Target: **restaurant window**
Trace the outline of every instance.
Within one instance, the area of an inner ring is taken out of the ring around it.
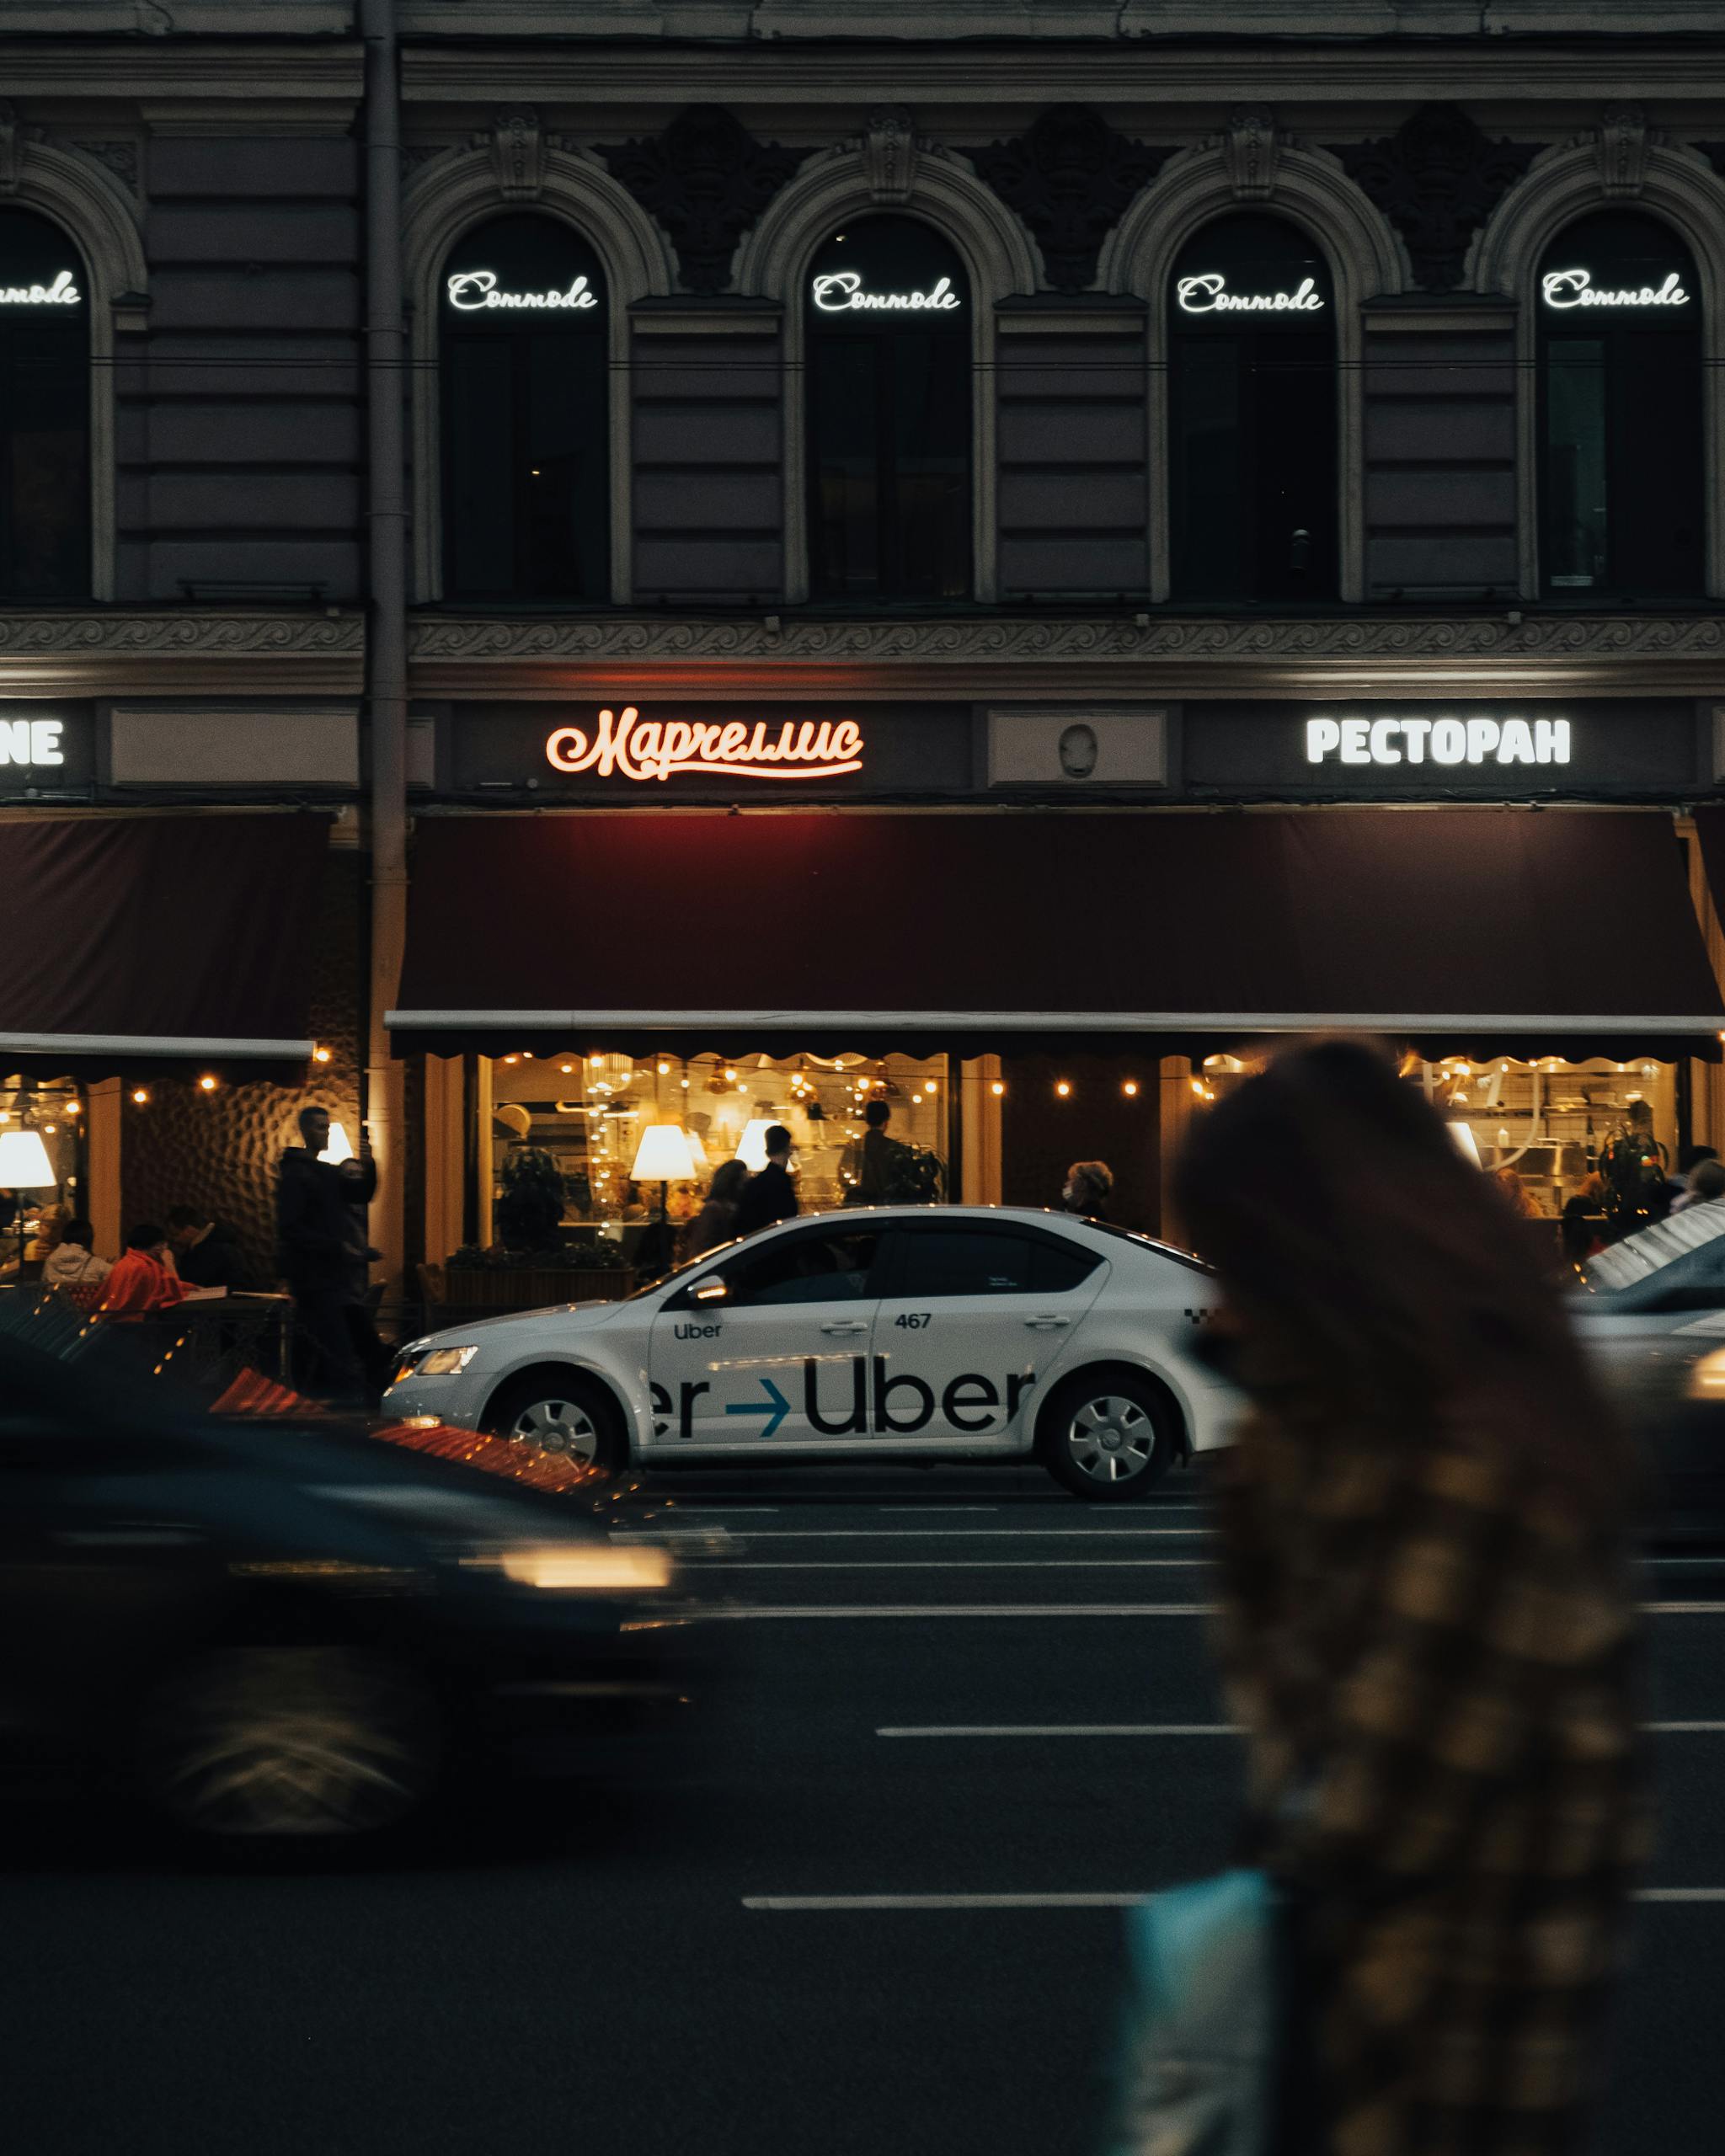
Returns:
[[[719,1166],[735,1157],[753,1171],[765,1164],[764,1134],[777,1123],[793,1134],[792,1171],[804,1214],[838,1208],[860,1181],[865,1107],[883,1099],[889,1110],[887,1133],[918,1160],[931,1155],[941,1166],[929,1194],[939,1195],[947,1147],[948,1095],[947,1058],[748,1054],[736,1057],[525,1052],[495,1059],[489,1066],[489,1106],[482,1091],[480,1241],[501,1241],[502,1198],[512,1179],[511,1163],[526,1150],[547,1157],[563,1203],[557,1240],[571,1256],[600,1245],[629,1259],[661,1203],[659,1182],[631,1178],[645,1128],[674,1122],[689,1141],[695,1173],[670,1183],[664,1194],[673,1230],[693,1219]]]
[[[934,231],[913,219],[882,216],[854,221],[820,249],[809,271],[806,301],[811,589],[817,597],[863,600],[965,598],[971,586],[971,295],[958,253]]]
[[[1321,248],[1297,228],[1275,217],[1252,214],[1226,218],[1205,227],[1182,250],[1171,275],[1167,297],[1170,437],[1171,587],[1176,599],[1249,602],[1334,599],[1338,588],[1335,305],[1330,274]]]
[[[57,226],[26,211],[0,209],[0,598],[29,600],[84,597],[90,590],[89,454],[89,280],[78,252]]]
[[[1555,1056],[1451,1056],[1428,1060],[1408,1051],[1401,1057],[1401,1074],[1452,1127],[1458,1150],[1502,1183],[1505,1197],[1553,1256],[1578,1261],[1623,1230],[1608,1217],[1606,1184],[1614,1144],[1647,1118],[1660,1166],[1676,1169],[1683,1139],[1676,1065],[1648,1057],[1623,1062],[1603,1056],[1574,1061]],[[1266,1067],[1263,1051],[1212,1054],[1190,1066],[1191,1113],[1199,1116]]]
[[[1569,227],[1548,247],[1541,265],[1536,304],[1542,454],[1540,478],[1542,584],[1548,597],[1575,593],[1658,597],[1696,595],[1704,584],[1701,293],[1692,257],[1672,230],[1639,212],[1613,211],[1592,215]]]
[[[609,596],[608,350],[607,299],[602,269],[593,249],[572,229],[551,217],[526,214],[497,217],[468,232],[446,259],[440,288],[442,421],[444,595],[455,599],[600,601]]]
[[[37,1080],[13,1072],[0,1076],[0,1289],[40,1279],[42,1264],[58,1243],[65,1222],[87,1209],[86,1097],[81,1086],[72,1079]]]

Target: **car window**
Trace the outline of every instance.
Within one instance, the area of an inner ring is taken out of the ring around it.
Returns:
[[[866,1294],[880,1239],[879,1230],[855,1231],[832,1228],[776,1237],[756,1251],[745,1247],[723,1270],[731,1305],[758,1306],[858,1299]]]
[[[1601,1264],[1596,1258],[1589,1266],[1589,1285],[1594,1288],[1599,1308],[1629,1314],[1725,1310],[1725,1236],[1693,1248],[1638,1278],[1603,1288],[1597,1283]]]
[[[897,1296],[916,1298],[973,1296],[1032,1292],[1036,1250],[1030,1238],[989,1230],[955,1226],[909,1230],[900,1235],[891,1291]]]
[[[1103,1262],[1101,1255],[1075,1242],[1038,1237],[1033,1246],[1032,1283],[1035,1293],[1056,1294],[1069,1292],[1081,1284]]]

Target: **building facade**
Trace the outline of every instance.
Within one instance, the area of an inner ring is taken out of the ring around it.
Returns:
[[[572,1241],[628,1228],[639,1130],[676,1120],[712,1163],[789,1121],[812,1201],[842,1196],[872,1092],[965,1198],[1055,1203],[1070,1161],[1107,1159],[1123,1220],[1154,1228],[1179,1130],[1280,1034],[1323,1026],[1373,1030],[1553,1215],[1638,1093],[1670,1146],[1725,1135],[1715,807],[1725,766],[1725,52],[1712,7],[1524,5],[1380,4],[1213,8],[760,3],[44,6],[13,0],[0,30],[0,832],[20,934],[0,966],[0,1050],[13,1114],[46,1127],[104,1235],[178,1195],[236,1217],[266,1268],[270,1163],[307,1098],[378,1139],[391,1280],[494,1235],[494,1199],[523,1145],[557,1161]]]

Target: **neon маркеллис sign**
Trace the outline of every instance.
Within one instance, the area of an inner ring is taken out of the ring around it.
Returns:
[[[636,707],[626,706],[620,713],[601,708],[591,734],[571,725],[557,728],[547,738],[545,756],[554,769],[566,775],[617,776],[643,782],[686,774],[709,774],[770,780],[820,781],[860,771],[864,740],[856,721],[642,721]]]
[[[1633,309],[1658,307],[1680,307],[1688,305],[1690,296],[1681,283],[1678,271],[1669,271],[1658,287],[1649,286],[1618,289],[1596,289],[1591,284],[1591,272],[1583,268],[1546,271],[1541,282],[1544,303],[1558,311],[1589,307]]]
[[[1444,766],[1500,765],[1567,765],[1571,759],[1571,723],[1566,719],[1387,718],[1375,719],[1318,718],[1306,722],[1306,760],[1315,766],[1331,759],[1351,766],[1434,763]]]
[[[869,293],[864,291],[862,274],[851,270],[823,273],[814,277],[810,291],[816,308],[824,312],[884,311],[943,312],[958,309],[963,304],[944,275],[927,291]]]
[[[35,283],[26,286],[0,285],[0,306],[76,305],[81,302],[83,296],[70,270],[61,270],[50,286]]]
[[[1226,278],[1220,273],[1203,273],[1179,278],[1175,287],[1178,305],[1183,312],[1193,314],[1226,312],[1305,312],[1321,310],[1326,304],[1311,276],[1306,276],[1295,291],[1253,294],[1231,294],[1226,290]]]
[[[457,311],[470,312],[498,309],[551,309],[577,310],[594,307],[598,303],[585,274],[576,275],[566,291],[552,290],[521,293],[498,291],[498,275],[488,270],[476,270],[450,274],[446,286],[449,304]]]

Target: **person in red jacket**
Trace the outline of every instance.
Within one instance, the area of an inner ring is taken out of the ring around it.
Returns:
[[[184,1290],[172,1268],[166,1230],[157,1224],[142,1224],[128,1231],[124,1253],[108,1274],[98,1313],[109,1316],[132,1316],[174,1307],[184,1299]]]

